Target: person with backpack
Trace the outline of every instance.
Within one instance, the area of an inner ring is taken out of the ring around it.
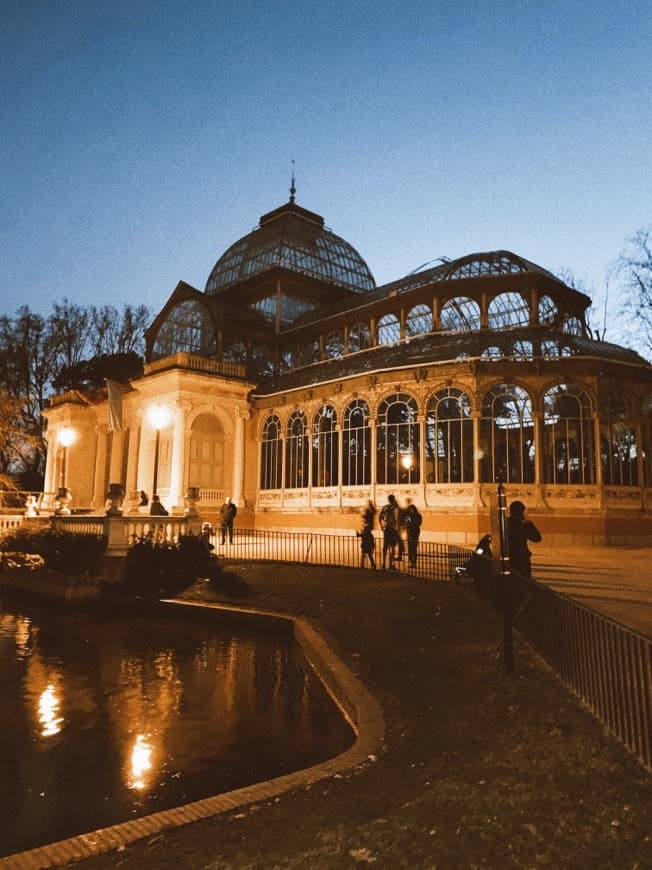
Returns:
[[[404,514],[403,524],[407,531],[408,556],[409,566],[412,568],[416,568],[418,545],[422,521],[422,518],[416,506],[410,502]]]
[[[395,552],[399,537],[400,510],[394,495],[390,494],[386,505],[382,508],[379,519],[381,527],[383,531],[383,570],[386,566],[387,556],[389,553],[389,569],[394,571],[395,565]]]

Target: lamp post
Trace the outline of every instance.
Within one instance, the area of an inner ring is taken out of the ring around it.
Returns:
[[[69,504],[71,500],[71,496],[67,486],[67,458],[68,448],[76,442],[77,438],[77,433],[72,427],[63,427],[58,434],[58,441],[62,448],[62,456],[60,482],[56,500],[58,505],[56,513],[60,515],[65,515],[70,514]]]
[[[159,458],[160,444],[160,432],[164,428],[171,422],[172,416],[172,410],[166,405],[160,404],[150,406],[147,414],[148,420],[156,432],[155,441],[154,467],[153,474],[152,497],[157,496]]]

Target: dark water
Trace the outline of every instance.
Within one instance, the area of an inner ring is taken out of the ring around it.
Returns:
[[[296,770],[338,754],[353,743],[353,735],[328,696],[304,667],[291,641],[271,635],[254,636],[181,615],[126,616],[122,614],[72,611],[49,605],[21,604],[3,600],[0,609],[0,856],[126,820]]]

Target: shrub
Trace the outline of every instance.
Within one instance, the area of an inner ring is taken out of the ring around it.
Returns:
[[[65,532],[49,528],[36,529],[21,527],[5,535],[0,544],[4,553],[37,555],[43,558],[45,568],[69,574],[89,574],[102,575],[102,558],[107,542],[105,537],[98,535]]]
[[[201,536],[180,536],[178,543],[157,540],[151,536],[140,537],[127,553],[126,574],[126,583],[135,591],[146,596],[159,597],[174,596],[201,577],[214,578],[219,572],[217,559],[211,555],[210,546]]]

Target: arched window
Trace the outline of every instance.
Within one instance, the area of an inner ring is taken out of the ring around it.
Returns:
[[[493,345],[484,349],[481,354],[481,359],[490,360],[499,360],[503,358],[503,354],[501,348]]]
[[[564,332],[574,335],[581,336],[583,335],[583,328],[581,320],[575,316],[569,316],[565,319],[563,328]]]
[[[603,483],[609,485],[637,486],[639,481],[638,468],[638,448],[635,429],[628,422],[625,401],[620,396],[605,396],[600,402],[601,457]]]
[[[313,419],[312,454],[312,485],[318,487],[335,486],[339,484],[338,467],[339,434],[336,429],[337,423],[337,415],[335,409],[329,405],[325,405],[318,409]]]
[[[281,424],[279,418],[275,415],[271,415],[265,422],[262,429],[260,486],[261,490],[282,489],[282,453]]]
[[[534,427],[529,396],[522,388],[509,384],[500,384],[487,394],[482,402],[480,438],[482,481],[489,483],[525,483],[534,481]]]
[[[440,391],[431,397],[428,403],[426,415],[426,481],[433,483],[453,483],[468,482],[473,480],[473,425],[469,398],[460,390],[453,387]]]
[[[543,482],[551,484],[593,484],[595,480],[595,462],[594,429],[589,398],[582,389],[574,385],[560,384],[547,391],[543,399]]]
[[[286,449],[285,484],[286,488],[303,488],[308,486],[309,449],[306,416],[302,410],[296,410],[289,419],[286,431]]]
[[[389,314],[381,317],[377,324],[377,344],[381,345],[391,344],[400,341],[400,324],[398,319],[394,314]]]
[[[432,313],[430,307],[424,304],[418,304],[411,309],[407,315],[405,324],[406,336],[411,337],[422,335],[432,331]]]
[[[418,408],[415,399],[406,394],[396,393],[381,402],[378,413],[377,436],[377,482],[381,484],[406,484],[419,482],[420,477],[420,427],[417,421]]]
[[[362,323],[358,323],[349,329],[347,353],[351,353],[369,348],[371,345],[371,339],[369,325]]]
[[[344,352],[344,340],[341,332],[332,332],[326,337],[324,349],[324,354],[326,359],[330,359],[342,357]]]
[[[498,295],[490,302],[488,310],[488,322],[489,328],[498,329],[516,326],[524,326],[529,324],[529,307],[527,301],[520,293],[512,292],[506,292]]]
[[[533,346],[531,341],[518,341],[514,343],[512,354],[513,358],[519,360],[532,360],[533,356]]]
[[[219,420],[211,414],[204,413],[197,416],[192,424],[189,445],[189,457],[188,486],[200,487],[202,500],[207,501],[215,500],[218,495],[210,491],[219,488],[223,485],[224,450],[224,434]]]
[[[179,304],[170,312],[158,331],[152,350],[151,359],[156,360],[180,352],[185,352],[207,357],[216,357],[216,332],[210,315],[205,305],[198,301],[188,300]]]
[[[539,319],[539,323],[543,325],[552,323],[556,320],[558,313],[558,308],[556,304],[550,296],[544,294],[539,297],[538,311]]]
[[[369,409],[367,403],[362,400],[358,399],[349,404],[344,412],[343,431],[343,486],[356,486],[367,485],[371,483],[370,462],[370,444],[371,446],[369,419]]]
[[[546,359],[558,359],[560,355],[560,351],[559,342],[555,340],[545,340],[541,342],[541,356]]]
[[[480,307],[477,302],[469,298],[463,297],[453,299],[449,299],[442,305],[440,315],[441,325],[441,329],[445,331],[459,331],[476,330],[480,328]]]

